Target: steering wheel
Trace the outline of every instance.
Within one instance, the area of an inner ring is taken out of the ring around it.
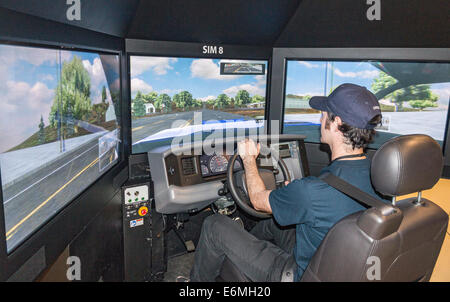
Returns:
[[[272,217],[272,214],[255,210],[252,205],[249,198],[245,177],[245,172],[243,169],[239,171],[234,171],[234,165],[236,160],[239,155],[236,148],[233,155],[229,160],[227,170],[227,179],[228,189],[235,201],[242,210],[253,217],[262,218],[268,218]],[[267,189],[272,190],[277,189],[275,175],[280,172],[272,166],[272,169],[258,168],[259,173]],[[271,152],[271,156],[276,161],[278,166],[280,167],[284,177],[283,186],[285,181],[291,181],[291,177],[288,169],[284,161]],[[267,151],[271,149],[261,145],[261,151]]]

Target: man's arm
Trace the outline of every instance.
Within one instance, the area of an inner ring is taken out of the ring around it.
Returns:
[[[245,175],[249,197],[252,204],[255,210],[262,211],[269,213],[273,213],[269,202],[269,196],[272,190],[267,190],[264,183],[259,174],[256,162],[256,159],[259,153],[260,145],[256,145],[253,140],[247,139],[238,143],[238,150],[244,165]]]

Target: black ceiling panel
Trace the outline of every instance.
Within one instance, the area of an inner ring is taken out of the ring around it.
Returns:
[[[297,11],[275,44],[275,47],[450,47],[450,0],[380,0],[380,20],[369,21],[366,16],[367,10],[373,5],[368,5],[366,0],[303,0],[300,4]]]
[[[214,43],[261,46],[272,46],[297,8],[301,0],[223,0],[219,1],[209,0],[141,0],[128,33],[127,38],[169,41]]]
[[[69,6],[66,0],[0,0],[0,7],[41,18],[123,38],[166,41],[191,42],[277,47],[450,47],[450,0],[381,0],[381,21],[368,21],[365,13],[369,7],[366,0],[72,0],[81,2],[81,21],[69,21],[65,15]]]
[[[1,7],[49,20],[67,24],[119,37],[124,37],[134,16],[139,0],[79,0],[81,7],[80,21],[75,20],[71,21],[67,19],[67,10],[74,5],[67,5],[68,0],[0,0],[0,7]]]

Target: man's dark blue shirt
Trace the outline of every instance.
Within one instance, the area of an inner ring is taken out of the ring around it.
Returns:
[[[280,226],[296,225],[296,244],[294,248],[294,254],[298,267],[296,281],[299,281],[311,258],[327,233],[334,224],[346,216],[366,208],[356,201],[328,185],[317,177],[310,176],[305,178],[294,180],[288,185],[280,189],[272,191],[269,197],[270,206],[275,220]],[[367,193],[379,198],[372,187],[370,179],[370,160],[365,158],[360,160],[336,160],[322,170],[320,174],[331,173],[339,177]]]

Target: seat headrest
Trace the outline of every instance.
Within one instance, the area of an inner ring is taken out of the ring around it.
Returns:
[[[432,188],[439,179],[441,175],[443,166],[443,157],[441,147],[431,136],[415,134],[395,137],[383,144],[375,154],[372,160],[371,169],[371,178],[373,186],[379,193],[390,196],[395,196],[413,193]]]

